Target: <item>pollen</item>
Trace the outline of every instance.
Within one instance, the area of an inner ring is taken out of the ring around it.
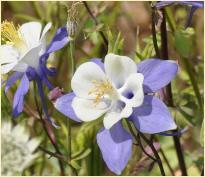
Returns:
[[[21,34],[18,32],[19,26],[17,27],[16,28],[13,22],[8,22],[7,20],[3,22],[1,26],[1,30],[2,40],[6,42],[8,44],[17,45],[17,46],[22,44],[23,42],[23,40]]]
[[[91,94],[95,95],[95,98],[93,102],[95,106],[102,100],[105,94],[108,94],[112,92],[113,88],[113,87],[109,81],[108,80],[100,81],[94,80],[91,82],[95,85],[94,86],[89,92],[88,95],[92,95]]]

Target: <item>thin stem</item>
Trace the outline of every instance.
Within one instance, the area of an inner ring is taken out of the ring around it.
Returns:
[[[132,128],[132,127],[129,121],[126,121],[129,129],[131,133],[134,137],[138,143],[137,145],[139,145],[142,150],[145,154],[146,155],[154,161],[157,161],[157,159],[156,159],[150,155],[145,151],[141,142],[141,140],[139,134],[136,135],[133,129]]]
[[[163,157],[166,164],[167,164],[167,168],[168,167],[171,174],[172,176],[176,175],[174,173],[174,171],[171,166],[166,156],[165,155],[164,151],[160,148],[160,152],[162,156]]]
[[[72,155],[71,150],[71,145],[72,147],[71,140],[71,127],[70,123],[71,123],[69,118],[68,117],[66,121],[67,127],[67,149],[68,153],[67,158],[68,156],[68,161],[72,160],[71,159],[71,153]],[[71,68],[71,78],[74,72],[74,63],[73,48],[73,38],[70,42],[70,52]]]
[[[141,136],[146,143],[148,145],[149,145],[153,152],[155,157],[155,159],[152,157],[151,159],[157,162],[162,176],[165,176],[165,174],[164,170],[160,156],[159,156],[157,151],[152,143],[152,142],[149,141],[142,133],[138,131],[139,136]],[[141,143],[138,141],[138,138],[135,134],[133,129],[132,128],[131,124],[127,119],[126,122],[131,133],[139,144]],[[150,154],[149,156],[146,152],[146,156],[147,154],[150,158]]]
[[[71,39],[69,45],[70,43],[70,50],[71,64],[71,75],[73,76],[75,68],[74,59],[74,52],[75,46],[74,39]]]
[[[72,148],[71,133],[71,122],[70,118],[67,118],[66,123],[67,121],[67,143],[68,155],[67,160],[70,162],[72,159]],[[71,76],[73,76],[75,68],[74,57],[74,48],[75,50],[74,36],[72,36],[69,45],[70,43],[70,55],[71,59],[70,57],[71,61]],[[78,175],[77,170],[72,166],[70,166],[72,170],[72,173],[76,176]]]
[[[162,148],[160,147],[159,151],[161,154],[163,158],[169,169],[172,176],[174,176],[174,171],[171,166]],[[156,137],[155,137],[153,133],[150,137],[150,141],[158,141]]]
[[[48,154],[52,157],[54,157],[63,161],[69,165],[73,171],[75,176],[79,176],[78,175],[75,169],[70,163],[71,162],[66,160],[68,159],[64,156],[60,154],[52,152],[42,147],[39,147],[39,149],[47,154]]]
[[[140,147],[144,153],[146,155],[154,161],[156,162],[158,160],[156,159],[147,153],[144,148],[141,141],[140,135],[138,133],[137,137],[138,141]]]
[[[194,69],[190,62],[188,58],[185,58],[181,57],[181,59],[183,63],[187,69],[186,70],[189,76],[190,80],[192,84],[193,89],[195,93],[196,97],[199,107],[201,115],[203,115],[203,103],[201,95],[199,89],[197,82],[194,76],[195,76]]]
[[[161,43],[161,53],[162,59],[167,60],[168,58],[168,48],[167,37],[166,20],[166,14],[164,9],[161,9],[163,16],[163,20],[161,26],[161,41],[162,45]],[[183,154],[182,149],[180,142],[180,140],[178,136],[173,136],[173,138],[178,159],[180,168],[183,176],[187,176],[187,172],[185,163]],[[168,106],[173,107],[174,107],[173,98],[172,96],[171,83],[166,87],[166,99]],[[177,131],[178,130],[174,130],[173,133],[176,133]]]
[[[67,159],[65,159],[67,158],[62,155],[55,152],[52,152],[40,146],[39,149],[40,150],[47,154],[49,154],[49,155],[58,159],[60,159],[66,162],[67,163],[68,163]]]
[[[93,20],[96,26],[98,25],[98,22],[96,18],[93,14],[88,5],[86,1],[83,1],[83,3],[87,11]],[[108,41],[105,36],[103,32],[101,31],[99,32],[103,40],[106,47],[108,46]]]
[[[155,51],[157,57],[160,58],[160,54],[157,42],[156,32],[155,23],[155,7],[152,7],[152,33],[153,43]]]
[[[140,135],[143,139],[150,147],[152,150],[154,154],[156,159],[158,159],[157,162],[158,164],[162,175],[165,176],[165,172],[163,167],[161,159],[159,155],[152,142],[148,141],[150,140],[146,138],[147,137],[143,135],[145,134],[142,134],[140,131],[139,133]]]
[[[42,116],[42,112],[39,106],[36,94],[36,83],[34,82],[33,81],[34,85],[34,98],[38,114],[39,114],[40,120],[42,124],[44,130],[54,148],[57,153],[62,155],[56,143],[51,136],[47,128],[46,123]],[[65,172],[63,163],[62,162],[59,158],[58,161],[60,167],[61,175],[61,176],[65,176]]]
[[[168,7],[165,9],[166,13],[167,21],[170,28],[172,32],[175,32],[176,26],[173,15],[170,8]]]

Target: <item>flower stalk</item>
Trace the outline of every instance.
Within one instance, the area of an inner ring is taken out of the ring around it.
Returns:
[[[68,14],[67,30],[68,30],[70,42],[69,43],[70,62],[71,63],[70,74],[71,78],[72,78],[74,73],[75,67],[74,58],[75,42],[75,36],[77,25],[74,17],[73,20]],[[68,153],[67,156],[67,160],[69,163],[72,159],[72,149],[71,132],[71,121],[68,117],[66,121],[67,127],[67,149]],[[71,166],[70,165],[73,174],[76,176],[77,176],[77,172],[75,168]]]
[[[144,134],[138,131],[138,135],[135,135],[134,130],[133,130],[130,122],[126,119],[126,122],[131,133],[139,144],[143,152],[150,158],[154,161],[157,162],[162,176],[165,176],[165,172],[163,167],[161,159],[159,155],[152,142],[148,141],[150,140],[145,137],[147,136],[144,136]],[[140,136],[152,150],[154,154],[155,158],[154,158],[147,153],[146,152],[143,147],[141,143]]]
[[[168,45],[167,37],[166,20],[166,14],[164,9],[161,9],[162,14],[163,16],[163,20],[161,26],[161,44],[162,42],[161,51],[161,55],[162,59],[167,60],[168,58]],[[178,136],[173,136],[173,138],[176,150],[179,163],[180,168],[183,176],[187,176],[187,172],[185,163],[183,154],[182,149],[180,142],[180,140]],[[166,86],[166,99],[168,106],[173,107],[174,107],[173,98],[172,96],[171,83],[170,84]],[[177,132],[177,130],[173,130],[173,133]]]
[[[49,139],[55,150],[57,154],[63,155],[62,154],[59,149],[57,144],[53,139],[46,125],[46,123],[43,118],[42,116],[42,112],[39,106],[38,99],[37,101],[36,89],[37,91],[36,87],[36,83],[34,82],[33,81],[34,85],[34,98],[36,106],[37,111],[39,115],[40,119],[41,122],[44,130]],[[63,163],[59,158],[58,161],[62,177],[63,176],[65,176],[65,172]]]

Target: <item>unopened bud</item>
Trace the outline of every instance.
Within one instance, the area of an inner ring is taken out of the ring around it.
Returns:
[[[55,102],[57,98],[61,97],[63,94],[63,89],[61,89],[58,87],[55,88],[49,92],[48,97],[50,101]]]

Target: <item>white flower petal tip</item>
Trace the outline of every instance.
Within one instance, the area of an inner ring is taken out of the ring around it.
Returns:
[[[107,129],[109,129],[115,124],[119,121],[121,120],[121,118],[120,113],[114,112],[108,112],[105,116],[103,120],[104,127]]]
[[[113,82],[116,87],[116,88],[120,88],[125,82],[128,77],[132,74],[137,72],[137,67],[134,61],[130,58],[126,56],[121,56],[117,55],[110,53],[112,54],[107,54],[105,57],[105,72],[109,79]]]
[[[41,41],[45,40],[47,32],[49,31],[52,26],[52,23],[50,22],[48,23],[47,23],[42,32],[40,41]]]
[[[106,80],[105,74],[104,73],[100,67],[96,64],[92,62],[87,62],[79,66],[75,73],[71,81],[71,85],[72,89],[76,96],[80,97],[81,98],[89,99],[94,98],[94,96],[88,93],[92,90],[94,86],[93,82],[96,81],[102,81]]]

